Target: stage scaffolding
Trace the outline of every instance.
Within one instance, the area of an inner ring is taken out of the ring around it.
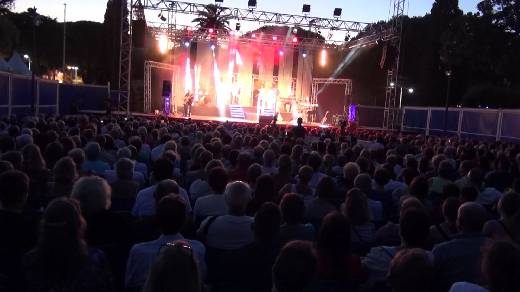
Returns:
[[[324,87],[331,84],[340,85],[345,85],[344,95],[343,98],[349,98],[352,94],[352,80],[348,79],[343,79],[323,78],[313,78],[312,83],[312,94],[310,102],[312,104],[318,104],[318,97],[320,90],[320,86]],[[316,121],[316,115],[314,114],[311,121],[314,122]],[[345,103],[344,106],[348,106]],[[345,111],[345,108],[342,110]]]

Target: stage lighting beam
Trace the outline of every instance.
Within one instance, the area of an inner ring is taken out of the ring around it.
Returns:
[[[320,65],[323,67],[325,67],[327,63],[327,52],[325,48],[323,48],[321,52],[320,59]]]
[[[160,35],[158,41],[158,47],[161,54],[165,54],[167,52],[168,48],[168,40],[166,36],[167,35]]]

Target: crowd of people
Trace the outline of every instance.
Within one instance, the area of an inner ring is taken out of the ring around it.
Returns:
[[[135,117],[71,116],[12,118],[0,122],[0,291],[62,292],[83,291],[96,292],[143,291],[148,292],[251,291],[302,292],[306,291],[485,292],[511,292],[520,290],[520,145],[516,144],[357,129],[265,125]]]

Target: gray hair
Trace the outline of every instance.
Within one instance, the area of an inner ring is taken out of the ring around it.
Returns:
[[[236,210],[244,212],[252,197],[251,196],[252,192],[248,184],[244,182],[240,181],[236,181],[228,184],[225,189],[224,196],[226,203],[230,210]]]
[[[130,159],[132,157],[132,153],[130,149],[127,147],[123,147],[119,149],[118,149],[116,153],[117,158],[126,158]]]
[[[85,214],[91,214],[99,212],[104,210],[108,210],[111,205],[111,188],[105,179],[95,176],[88,177],[83,177],[78,180],[74,185],[72,191],[71,197],[78,200],[80,203],[82,210]]]
[[[120,158],[116,163],[115,167],[117,176],[120,179],[127,179],[129,180],[133,178],[134,170],[134,162],[131,160],[127,158]]]

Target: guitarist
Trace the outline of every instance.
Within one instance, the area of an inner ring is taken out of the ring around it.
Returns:
[[[189,91],[185,94],[183,102],[184,104],[184,117],[190,117],[191,115],[192,104],[194,100],[194,95]]]

